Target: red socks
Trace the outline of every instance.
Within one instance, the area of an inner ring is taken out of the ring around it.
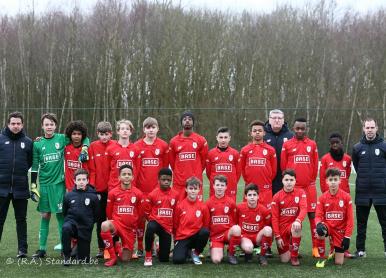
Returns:
[[[228,251],[230,256],[234,256],[235,254],[235,252],[236,246],[240,245],[241,240],[241,236],[232,236],[229,241],[229,247]]]
[[[261,256],[265,256],[266,252],[270,247],[272,243],[272,237],[267,237],[263,235],[261,242],[261,249],[260,254]]]
[[[301,237],[292,237],[292,245],[290,245],[290,251],[291,257],[298,257],[299,249],[300,247]]]

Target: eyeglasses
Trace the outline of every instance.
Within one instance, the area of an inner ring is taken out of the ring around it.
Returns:
[[[282,120],[285,118],[281,117],[269,117],[270,119],[275,120]]]

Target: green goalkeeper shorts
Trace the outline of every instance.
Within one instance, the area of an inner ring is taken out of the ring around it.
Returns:
[[[39,188],[40,195],[40,199],[38,204],[37,209],[40,212],[61,213],[62,211],[63,201],[65,193],[65,187],[64,183],[58,183],[60,184],[50,185],[40,185],[40,190]]]

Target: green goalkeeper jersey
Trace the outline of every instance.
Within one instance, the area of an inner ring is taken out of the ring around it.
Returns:
[[[32,172],[38,172],[40,186],[55,184],[64,183],[64,147],[71,141],[63,134],[55,133],[53,137],[49,138],[42,137],[39,141],[33,143],[33,157]]]

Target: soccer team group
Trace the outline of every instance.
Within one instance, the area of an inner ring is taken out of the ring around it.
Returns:
[[[61,242],[55,248],[62,249],[65,265],[71,265],[71,258],[89,259],[93,227],[96,222],[99,251],[97,257],[106,259],[105,266],[114,266],[120,260],[124,262],[143,255],[145,266],[152,266],[154,253],[161,262],[185,263],[190,258],[194,264],[202,264],[201,255],[209,239],[211,261],[217,265],[224,258],[224,247],[227,247],[227,259],[230,264],[237,264],[236,247],[240,248],[246,262],[252,260],[256,247],[260,248],[258,259],[260,265],[266,266],[271,252],[272,241],[275,240],[280,260],[298,266],[303,221],[308,215],[312,242],[312,255],[320,259],[317,265],[323,266],[328,257],[333,258],[336,264],[344,264],[344,258],[350,256],[349,248],[353,227],[353,211],[348,180],[351,172],[351,158],[342,152],[342,138],[337,132],[330,136],[331,151],[322,157],[320,169],[316,142],[307,137],[307,124],[305,119],[299,118],[294,121],[292,133],[288,131],[289,136],[284,138],[282,147],[279,151],[270,145],[274,139],[266,136],[267,123],[255,120],[249,126],[250,142],[238,152],[230,146],[231,135],[228,127],[220,127],[217,132],[217,145],[209,151],[206,139],[193,131],[195,118],[188,110],[180,116],[182,130],[168,143],[156,136],[159,129],[157,119],[149,117],[143,121],[143,137],[134,143],[129,139],[135,128],[130,120],[121,120],[116,123],[117,140],[112,140],[113,128],[109,122],[98,122],[97,127],[98,140],[90,143],[87,134],[87,128],[81,120],[68,123],[64,134],[55,133],[58,121],[54,114],[47,113],[40,118],[44,135],[33,142],[31,178],[31,200],[38,202],[37,208],[41,215],[39,238],[39,250],[32,256],[43,258],[47,255],[47,242],[51,214],[56,215]],[[244,199],[236,205],[237,185],[241,176],[245,180]],[[209,199],[204,202],[202,182],[204,169],[210,183]],[[273,110],[269,117],[275,120],[283,120],[284,114],[279,110]],[[317,200],[316,178],[320,172],[321,195]],[[273,191],[272,185],[275,178],[280,180],[281,188]],[[325,253],[325,239],[329,239],[330,249]]]

